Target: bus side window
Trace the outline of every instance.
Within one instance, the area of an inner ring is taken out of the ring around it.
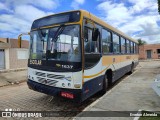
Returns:
[[[93,29],[86,27],[84,27],[84,48],[86,53],[95,53],[99,52],[99,36],[97,40],[98,41],[92,41],[92,39]]]
[[[92,37],[92,29],[85,27],[84,30],[84,45],[85,51],[86,53],[90,53],[92,50],[91,51],[92,45],[91,47]]]
[[[112,39],[113,37],[113,52],[116,53],[120,53],[120,41],[119,43],[120,39],[119,41],[119,36],[113,33],[112,35],[113,35]]]
[[[126,53],[130,53],[130,41],[126,39]]]
[[[111,44],[112,46],[111,37],[111,33],[104,29],[102,29],[102,51],[103,53],[107,53],[107,54],[112,52],[111,47],[112,49]]]
[[[125,41],[126,41],[122,36],[121,38],[121,53],[124,54],[126,53],[126,46]]]
[[[134,44],[135,43],[131,42],[131,52],[133,55],[134,51]]]

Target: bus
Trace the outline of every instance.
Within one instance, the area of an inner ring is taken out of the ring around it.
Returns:
[[[27,83],[29,88],[36,91],[50,95],[54,96],[58,96],[70,99],[77,102],[82,102],[93,95],[98,92],[105,93],[109,87],[116,81],[120,78],[127,73],[132,73],[134,69],[138,63],[138,48],[137,41],[126,35],[117,29],[108,24],[97,17],[93,15],[89,12],[84,10],[75,10],[56,14],[43,17],[35,20],[31,26],[31,30],[28,34],[30,35],[30,43],[28,65],[28,78]],[[21,46],[21,36],[24,34],[20,34],[18,39],[19,41],[19,46]]]

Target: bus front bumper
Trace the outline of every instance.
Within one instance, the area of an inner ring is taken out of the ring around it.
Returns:
[[[27,83],[29,88],[35,91],[36,91],[47,94],[53,96],[61,96],[62,98],[62,93],[66,93],[73,94],[74,97],[73,98],[69,98],[76,102],[81,102],[82,90],[80,89],[70,89],[60,88],[49,86],[39,83],[33,81],[28,79]]]

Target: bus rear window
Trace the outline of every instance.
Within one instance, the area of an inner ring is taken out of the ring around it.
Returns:
[[[70,22],[78,22],[80,19],[80,12],[78,11],[73,11],[75,12],[71,12],[59,14],[45,17],[40,19],[35,20],[32,25],[32,28],[30,29],[34,29],[37,28],[51,25],[56,24]]]

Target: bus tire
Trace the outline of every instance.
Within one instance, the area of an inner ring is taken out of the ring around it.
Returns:
[[[134,71],[134,63],[132,63],[131,67],[131,71],[130,69],[129,74],[132,74]]]
[[[103,83],[103,87],[101,91],[102,94],[105,94],[107,91],[109,87],[109,84],[108,79],[106,73],[104,76]]]

